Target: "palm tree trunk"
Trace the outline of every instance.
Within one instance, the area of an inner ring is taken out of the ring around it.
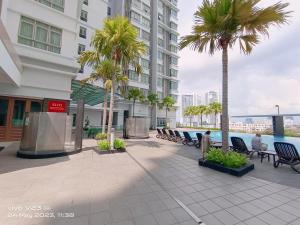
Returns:
[[[134,118],[135,105],[135,98],[133,101],[133,116]]]
[[[109,117],[108,124],[107,137],[107,139],[110,143],[111,134],[112,122],[113,118],[113,114],[114,100],[114,94],[115,84],[115,80],[113,76],[112,81],[112,85],[111,89],[110,102]]]
[[[223,151],[227,151],[229,146],[228,143],[229,124],[228,117],[228,47],[227,45],[223,47],[222,56],[223,77],[222,82],[222,122],[221,126],[222,130],[222,147]]]
[[[166,125],[165,126],[167,127],[168,118],[167,115],[168,109],[166,107]]]
[[[202,114],[200,115],[201,119],[201,128],[203,126],[202,119]]]
[[[215,113],[215,128],[217,128],[217,113]]]
[[[105,133],[106,129],[106,125],[107,109],[107,95],[108,95],[107,91],[105,91],[104,100],[104,107],[103,111],[102,126],[102,133]]]
[[[192,127],[192,117],[190,117],[190,127]]]

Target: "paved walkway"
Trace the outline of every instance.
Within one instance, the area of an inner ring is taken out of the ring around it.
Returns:
[[[11,145],[0,153],[0,225],[62,225],[66,224],[79,225],[197,225],[192,217],[180,204],[184,205],[207,225],[260,224],[300,224],[300,189],[286,186],[247,175],[241,178],[234,177],[199,167],[194,159],[174,153],[179,145],[153,139],[146,140],[129,140],[128,145],[128,153],[121,153],[110,155],[99,155],[91,149],[72,156],[59,158],[32,160],[15,158],[16,145]],[[94,141],[85,141],[86,146],[96,145]]]

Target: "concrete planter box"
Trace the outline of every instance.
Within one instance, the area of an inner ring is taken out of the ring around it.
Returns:
[[[100,150],[99,151],[98,147],[93,148],[94,151],[101,155],[110,154],[118,153],[122,153],[126,152],[126,151],[125,147],[124,149],[115,149],[106,151]]]
[[[229,174],[240,177],[241,176],[242,176],[254,169],[254,164],[246,164],[246,165],[239,168],[231,168],[225,167],[222,165],[212,162],[203,159],[199,159],[199,165],[205,167],[216,170],[220,172],[226,173]]]

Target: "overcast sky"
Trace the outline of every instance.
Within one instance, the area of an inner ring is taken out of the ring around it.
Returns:
[[[238,47],[229,51],[229,110],[231,115],[250,114],[264,114],[276,112],[275,105],[279,104],[282,113],[300,113],[300,0],[284,0],[281,2],[290,2],[289,10],[293,11],[290,19],[290,23],[280,28],[274,26],[270,32],[270,39],[263,38],[260,44],[256,46],[250,56],[246,56],[241,54]],[[204,101],[204,93],[210,90],[221,91],[221,79],[222,75],[221,66],[221,52],[217,52],[214,56],[210,56],[206,53],[199,53],[186,49],[179,52],[180,57],[179,64],[179,80],[180,78],[179,90],[180,94],[199,93]],[[178,0],[179,10],[179,32],[181,36],[185,35],[190,33],[193,22],[193,14],[202,2],[202,0]],[[278,2],[278,0],[262,0],[263,6]]]

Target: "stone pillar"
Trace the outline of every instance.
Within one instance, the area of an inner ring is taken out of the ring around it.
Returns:
[[[283,116],[279,116],[281,115],[277,116],[272,116],[273,131],[273,135],[278,136],[284,136],[284,125]]]
[[[78,100],[77,103],[76,124],[75,137],[75,150],[79,150],[82,149],[83,130],[84,112],[84,101],[82,100]]]

